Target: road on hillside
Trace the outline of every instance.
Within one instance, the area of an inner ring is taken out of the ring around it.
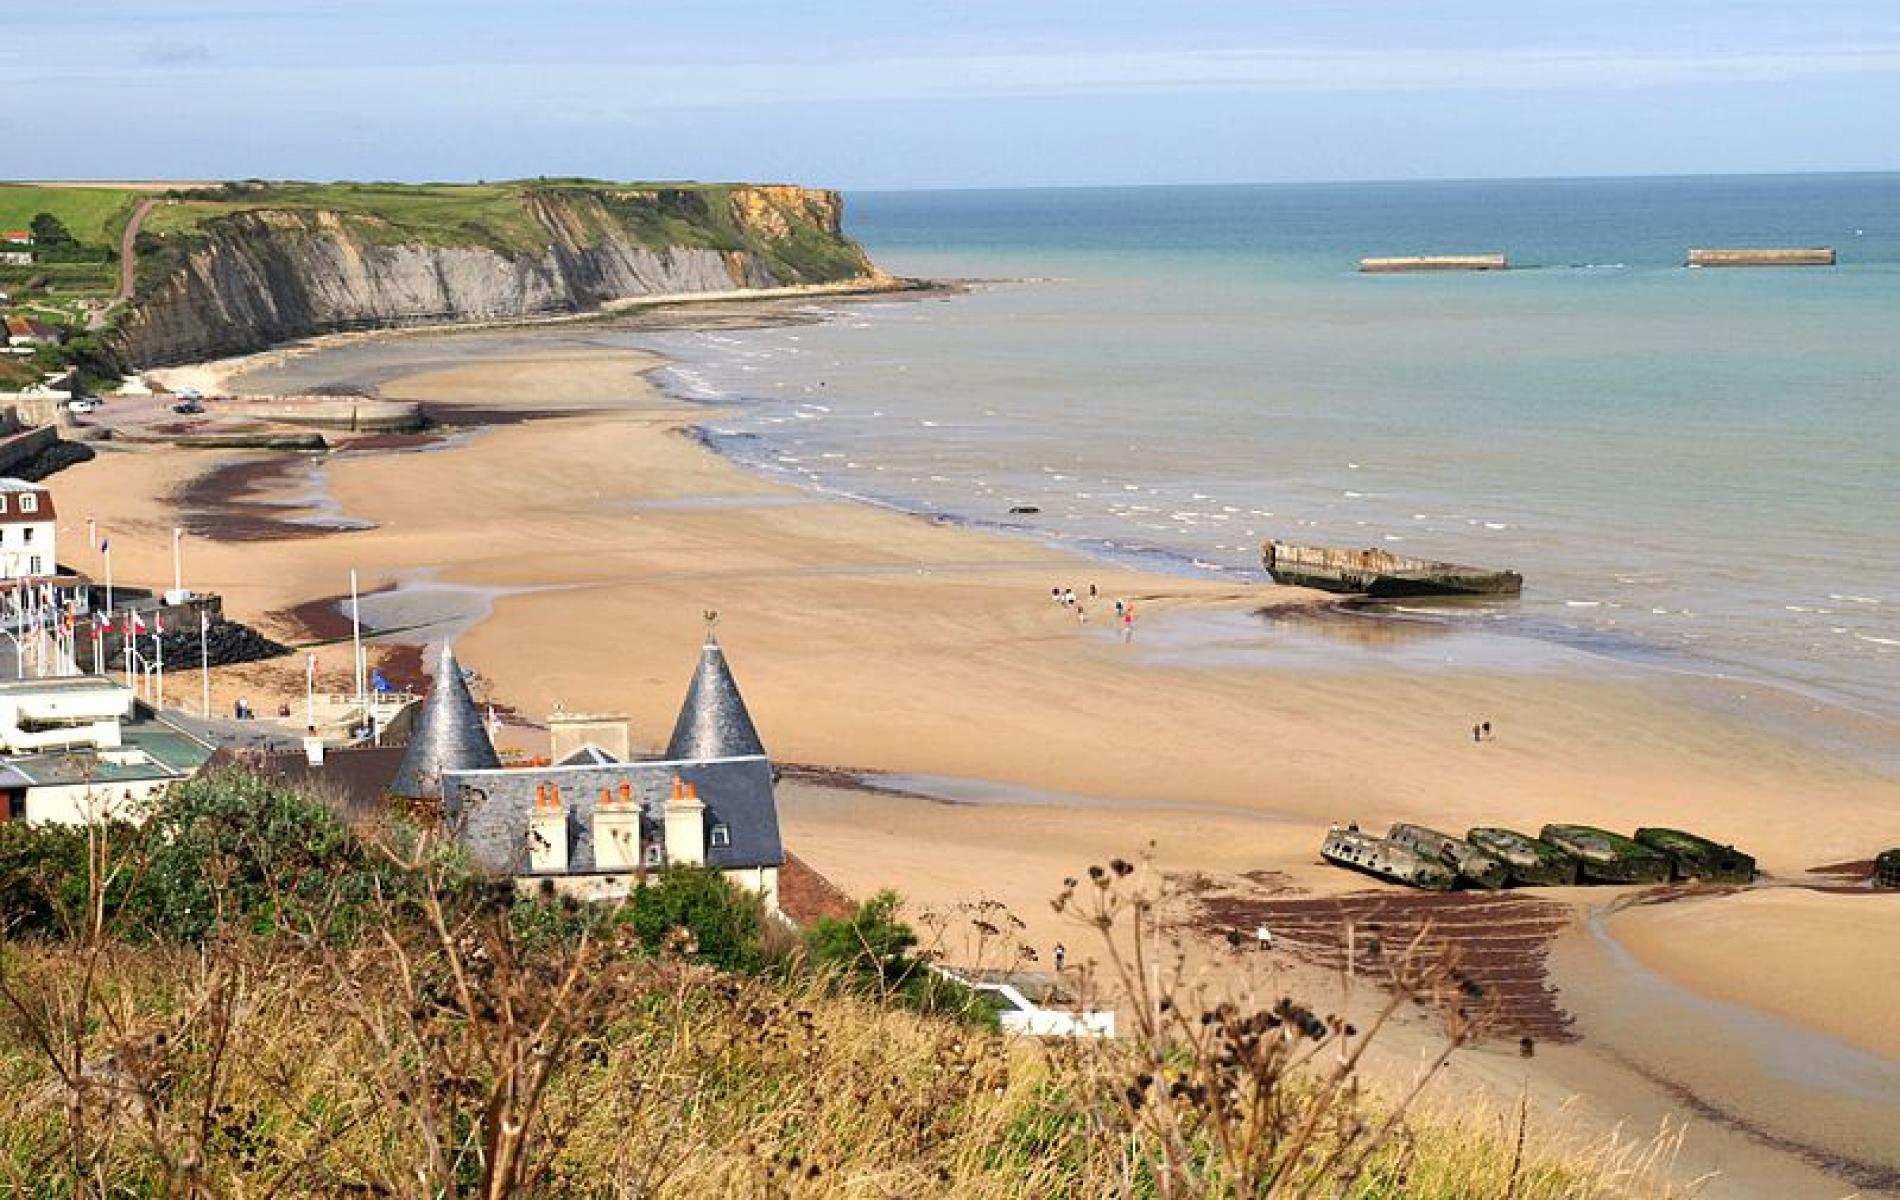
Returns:
[[[116,299],[120,304],[130,300],[134,289],[135,269],[134,245],[143,222],[151,209],[160,201],[156,198],[147,198],[140,201],[128,220],[121,241],[121,268],[119,289]]]

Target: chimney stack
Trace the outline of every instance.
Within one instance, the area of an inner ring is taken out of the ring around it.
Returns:
[[[544,783],[537,785],[534,810],[529,816],[530,870],[537,872],[563,872],[567,870],[569,849],[566,811],[560,801],[558,788]]]
[[[612,788],[603,785],[596,803],[594,821],[595,868],[605,871],[634,871],[641,866],[640,807],[629,786],[623,782],[617,794]]]
[[[696,786],[685,782],[676,776],[664,816],[666,857],[669,865],[703,865],[705,861],[705,807],[698,797]]]

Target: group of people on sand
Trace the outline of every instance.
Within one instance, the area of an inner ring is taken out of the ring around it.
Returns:
[[[1491,723],[1488,719],[1472,725],[1472,734],[1474,742],[1482,742],[1492,740],[1493,736]]]
[[[1057,586],[1051,589],[1052,603],[1074,610],[1079,623],[1086,624],[1088,620],[1088,610],[1083,598],[1074,589]],[[1113,602],[1117,621],[1121,627],[1124,641],[1131,640],[1134,623],[1134,603],[1117,597]],[[1099,599],[1100,595],[1097,585],[1091,582],[1086,588],[1086,601],[1092,603]]]

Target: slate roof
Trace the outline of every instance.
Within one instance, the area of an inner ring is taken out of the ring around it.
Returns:
[[[663,837],[664,806],[676,777],[695,786],[705,809],[706,865],[723,870],[781,866],[784,860],[774,795],[771,763],[761,755],[706,761],[663,760],[595,765],[576,765],[446,772],[442,783],[448,816],[460,826],[460,838],[475,860],[494,870],[524,875],[529,872],[528,829],[538,784],[558,785],[568,824],[569,872],[595,870],[593,828],[595,807],[603,788],[616,795],[621,782],[629,783],[642,808],[642,841]],[[710,845],[712,828],[724,824],[730,844],[717,847]]]
[[[560,761],[560,766],[607,765],[618,763],[620,760],[597,745],[588,743]]]
[[[57,515],[52,493],[40,485],[12,478],[0,479],[0,523],[39,523],[56,521]],[[21,502],[22,496],[33,496],[32,510],[28,512]]]
[[[409,741],[408,748],[389,787],[390,793],[409,798],[440,798],[443,793],[442,778],[445,772],[499,767],[500,762],[450,645],[445,641],[430,690]]]
[[[765,750],[716,638],[709,630],[697,668],[665,753],[669,760],[708,760],[765,755]]]
[[[304,788],[335,806],[346,816],[374,816],[384,812],[390,781],[407,750],[403,747],[368,746],[364,747],[331,747],[326,750],[323,765],[311,767],[303,750],[268,753],[249,760],[231,754],[232,761],[245,762],[264,777]]]

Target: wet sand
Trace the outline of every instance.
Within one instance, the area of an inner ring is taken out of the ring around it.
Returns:
[[[1417,820],[1447,828],[1569,820],[1626,828],[1667,818],[1757,853],[1766,869],[1786,876],[1900,839],[1900,783],[1857,761],[1779,739],[1652,685],[1635,669],[1575,655],[1519,663],[1478,654],[1436,661],[1407,634],[1406,662],[1385,666],[1378,649],[1320,669],[1276,659],[1276,628],[1251,616],[1266,603],[1330,606],[1321,594],[1140,574],[1012,539],[798,492],[737,470],[689,436],[710,414],[662,396],[641,378],[652,357],[554,333],[499,343],[418,338],[419,374],[385,363],[382,395],[449,407],[474,428],[441,446],[333,456],[320,469],[329,505],[370,529],[238,542],[212,526],[186,542],[187,585],[222,592],[234,617],[253,621],[344,590],[357,567],[385,626],[429,623],[388,639],[403,646],[451,633],[490,697],[534,719],[554,706],[628,713],[637,745],[656,747],[670,730],[710,608],[766,743],[779,759],[925,779],[982,781],[994,804],[789,782],[781,793],[787,843],[817,871],[855,897],[892,885],[925,907],[995,897],[1021,915],[1033,946],[1077,937],[1047,906],[1064,877],[1108,856],[1150,853],[1162,873],[1206,875],[1240,894],[1273,871],[1320,901],[1368,888],[1364,880],[1318,865],[1314,850],[1328,820]],[[187,482],[245,456],[168,448],[106,454],[61,475],[61,514],[70,527],[90,511],[112,532],[118,577],[133,583],[169,578],[170,498]],[[1630,1031],[1582,1022],[1583,1045],[1557,1048],[1587,1078],[1601,1124],[1636,1111],[1694,1116],[1694,1106],[1609,1060]],[[1827,1195],[1825,1174],[1736,1129],[1696,1126],[1684,1162],[1743,1162],[1760,1195]],[[1477,1059],[1469,1078],[1515,1089],[1535,1070],[1537,1095],[1554,1113],[1568,1093],[1507,1044]],[[1796,1142],[1829,1117],[1824,1096],[1801,1111],[1760,1103],[1759,1123]],[[255,498],[318,510],[304,485],[268,477],[247,482]],[[1570,1013],[1568,972],[1613,980],[1619,965],[1566,965],[1557,934],[1556,1003]],[[1110,626],[1108,596],[1136,597],[1141,618],[1129,645]],[[1104,594],[1090,623],[1048,599],[1051,586]],[[347,679],[348,645],[319,650],[324,680]],[[1480,718],[1494,722],[1497,740],[1474,746],[1467,731]],[[1265,656],[1227,653],[1234,639],[1256,639]],[[1544,986],[1512,967],[1527,999]],[[1541,898],[1523,905],[1543,938]],[[90,569],[80,525],[74,564]],[[300,671],[279,682],[300,696]]]

